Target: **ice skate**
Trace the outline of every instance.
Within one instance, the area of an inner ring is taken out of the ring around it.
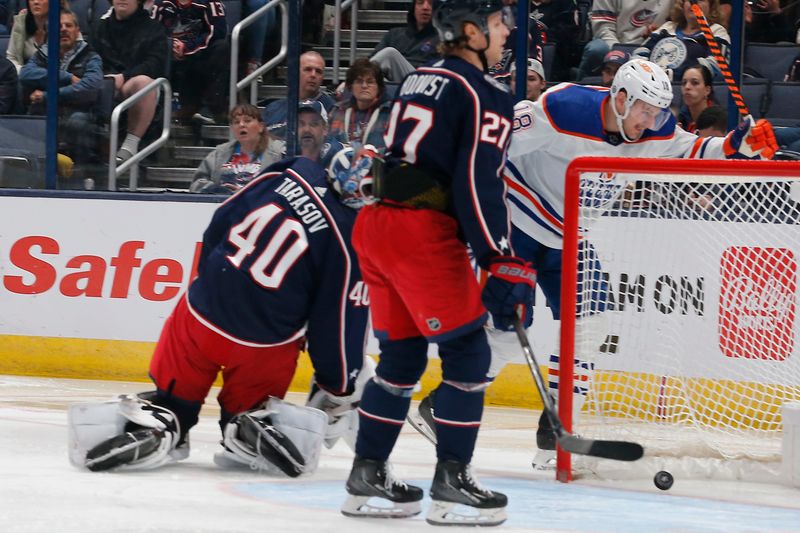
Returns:
[[[491,491],[481,486],[471,471],[471,465],[455,461],[438,461],[436,471],[430,492],[432,503],[426,518],[427,522],[433,525],[495,526],[504,522],[507,517],[506,513],[507,497],[502,493]]]
[[[405,483],[393,477],[389,462],[366,459],[356,458],[346,484],[346,488],[349,495],[341,509],[342,514],[352,517],[397,518],[405,518],[421,513],[421,508],[420,502],[424,496],[421,488]],[[369,502],[376,497],[380,501]]]
[[[543,409],[539,419],[536,437],[537,448],[540,450],[556,450],[556,437],[549,418]]]
[[[418,407],[416,414],[409,413],[407,420],[411,426],[424,436],[428,440],[435,445],[437,442],[435,424],[433,417],[433,404],[434,390],[429,395],[422,399]]]

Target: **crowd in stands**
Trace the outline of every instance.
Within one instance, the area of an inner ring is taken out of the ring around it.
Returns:
[[[167,77],[181,102],[175,118],[181,123],[230,125],[233,140],[218,147],[202,162],[190,190],[196,192],[232,192],[280,155],[286,133],[287,99],[229,108],[230,32],[225,3],[218,0],[111,0],[108,12],[93,15],[86,27],[77,27],[81,17],[72,12],[67,0],[61,0],[59,103],[59,150],[80,165],[105,161],[102,132],[110,114],[109,107],[137,93],[157,78]],[[632,57],[644,57],[662,66],[671,75],[678,98],[674,111],[681,127],[701,134],[718,124],[727,99],[714,94],[714,86],[722,81],[720,71],[687,0],[530,0],[529,44],[525,96],[534,101],[550,87],[562,81],[609,86],[618,68]],[[325,59],[312,47],[323,42],[334,2],[328,0],[303,0],[303,36],[306,52],[300,56],[299,97],[306,104],[300,116],[299,143],[302,151],[318,155],[331,143],[381,146],[396,85],[408,72],[439,57],[437,33],[432,24],[433,0],[414,0],[409,4],[406,23],[389,30],[369,54],[354,61],[339,88],[324,87]],[[0,31],[9,33],[6,57],[0,60],[0,114],[41,114],[45,110],[48,0],[27,0],[15,14],[7,0],[0,0]],[[745,43],[800,43],[800,21],[797,6],[787,0],[745,1]],[[144,138],[159,135],[161,107],[153,91],[125,112],[121,144],[116,154],[118,165],[136,155]],[[239,74],[244,77],[259,68],[281,37],[277,9],[244,31]],[[730,0],[698,0],[721,50],[727,54],[730,42]],[[492,74],[515,87],[514,36],[510,36],[502,62],[490,67]],[[265,5],[267,0],[242,0],[242,17]],[[800,53],[785,76],[785,81],[800,81]],[[800,148],[791,127],[777,137],[787,140],[785,147]],[[755,64],[745,69],[745,76],[761,77]],[[551,57],[544,57],[544,49],[553,50]]]

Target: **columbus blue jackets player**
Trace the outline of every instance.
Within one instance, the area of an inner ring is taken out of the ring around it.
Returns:
[[[242,463],[255,469],[275,467],[292,476],[314,470],[328,419],[322,411],[281,402],[295,371],[298,356],[305,342],[314,367],[316,388],[325,399],[314,404],[338,409],[357,401],[356,383],[362,364],[368,315],[368,299],[349,240],[357,211],[363,204],[362,187],[349,187],[367,174],[348,176],[331,165],[328,173],[317,163],[302,157],[278,162],[221,205],[216,211],[204,235],[197,276],[166,322],[150,364],[150,375],[157,389],[153,394],[127,396],[105,408],[70,413],[76,453],[72,461],[95,471],[118,467],[133,469],[152,468],[188,454],[188,432],[197,422],[200,408],[219,371],[224,381],[219,397],[224,450],[215,458],[219,464]],[[347,161],[352,149],[334,159]],[[96,429],[87,434],[88,425]]]
[[[700,138],[680,128],[669,109],[672,98],[671,82],[665,72],[657,64],[634,58],[619,68],[610,89],[562,84],[551,89],[537,102],[522,101],[515,106],[515,125],[504,178],[508,184],[512,218],[512,241],[518,254],[536,267],[540,285],[557,320],[560,312],[561,254],[563,232],[564,178],[568,164],[578,156],[689,158],[771,158],[777,146],[769,123],[746,117],[738,128],[723,138]],[[603,280],[595,280],[593,304],[590,309],[578,302],[578,308],[586,311],[576,319],[576,335],[582,339],[580,352],[575,354],[576,383],[573,407],[578,413],[585,398],[592,375],[594,357],[606,338],[607,330],[603,313],[605,288]],[[590,192],[583,207],[606,210],[622,192],[625,183],[609,175],[583,176]],[[545,453],[538,453],[534,463],[535,468],[545,466],[554,455],[555,441],[547,417],[542,414],[537,434],[537,445]],[[493,353],[492,374],[498,373],[504,364],[504,356],[518,356],[519,348],[515,337],[503,340],[504,334],[490,334]],[[551,393],[557,394],[558,353],[550,357]],[[580,252],[579,261],[597,261],[591,245],[584,239]],[[514,347],[507,352],[503,346]],[[599,266],[591,270],[600,273]]]
[[[502,0],[438,0],[434,6],[433,23],[440,35],[444,58],[407,75],[397,92],[384,140],[389,152],[385,175],[375,178],[376,205],[367,206],[359,213],[352,238],[370,294],[373,327],[382,351],[375,378],[366,385],[359,409],[360,420],[355,459],[346,487],[349,495],[341,511],[348,516],[403,517],[419,513],[422,490],[393,479],[387,462],[406,416],[415,384],[426,369],[428,342],[437,342],[442,363],[443,381],[436,396],[437,464],[431,491],[433,503],[426,519],[432,524],[497,525],[505,520],[506,495],[482,488],[472,475],[470,464],[481,419],[490,353],[483,327],[489,309],[498,327],[509,327],[517,305],[530,302],[536,274],[513,255],[509,245],[509,217],[501,175],[512,126],[512,99],[506,87],[487,74],[488,66],[499,61],[508,32]],[[469,243],[478,262],[493,275],[482,294],[472,270],[464,241]],[[388,500],[392,507],[374,507],[367,502],[372,496]],[[458,514],[457,503],[473,507],[478,513]]]

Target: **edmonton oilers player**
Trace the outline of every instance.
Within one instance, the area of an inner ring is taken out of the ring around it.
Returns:
[[[375,195],[379,203],[361,209],[354,228],[353,241],[369,291],[374,332],[380,343],[381,356],[374,378],[366,385],[359,409],[360,421],[353,466],[346,487],[349,496],[341,509],[346,516],[405,517],[419,513],[423,490],[393,478],[388,460],[408,411],[413,389],[426,367],[428,343],[438,343],[443,379],[435,399],[438,460],[431,489],[432,504],[426,521],[439,525],[498,525],[505,520],[506,495],[483,488],[473,476],[470,465],[481,419],[490,352],[483,327],[489,310],[498,328],[511,329],[517,306],[530,304],[536,273],[514,255],[509,245],[509,216],[501,174],[512,127],[512,99],[507,88],[487,74],[488,66],[498,61],[509,32],[502,0],[442,0],[435,2],[433,20],[441,38],[444,59],[422,67],[407,76],[397,91],[385,137],[388,154],[385,174],[375,176]],[[477,262],[491,274],[484,291],[480,290],[470,264],[466,243],[471,247]],[[384,499],[382,507],[369,504],[371,497]],[[458,504],[473,508],[467,513],[459,512]]]
[[[657,64],[634,58],[619,68],[610,89],[582,86],[565,83],[551,89],[536,102],[522,101],[515,106],[514,131],[504,178],[508,184],[512,219],[512,241],[519,256],[532,263],[537,270],[538,280],[555,318],[559,318],[565,172],[569,163],[578,156],[689,158],[771,158],[777,146],[769,123],[746,117],[736,129],[723,138],[700,138],[679,128],[669,109],[672,98],[671,82],[665,72]],[[576,321],[576,338],[581,339],[575,354],[575,383],[573,404],[576,414],[580,411],[592,377],[595,357],[606,337],[607,329],[604,316],[606,287],[602,280],[584,280],[593,294],[591,305],[577,304],[583,311]],[[581,187],[588,191],[583,208],[605,210],[622,194],[623,182],[607,175],[585,176]],[[499,373],[507,358],[519,356],[517,337],[501,333],[490,333],[493,355],[492,374]],[[554,457],[555,440],[548,418],[542,413],[537,434],[538,453],[533,467],[546,467]],[[556,396],[559,353],[550,357],[550,390]],[[579,252],[579,261],[597,263],[596,255],[586,240]],[[591,270],[600,273],[598,265]]]
[[[361,159],[357,176],[347,171],[354,150],[347,148],[335,156],[328,173],[320,164],[304,157],[287,159],[274,165],[218,207],[205,233],[196,277],[167,320],[149,366],[156,392],[124,396],[112,403],[75,405],[70,411],[71,457],[74,464],[93,470],[154,468],[188,455],[188,432],[197,422],[201,406],[220,370],[224,381],[219,397],[224,449],[214,457],[220,466],[241,466],[294,476],[314,471],[329,420],[358,401],[364,379],[360,378],[368,315],[368,302],[350,238],[357,211],[364,203],[363,185],[371,179],[367,174],[370,165]],[[297,359],[305,342],[315,371],[315,393],[308,402],[330,412],[281,401],[295,372]]]

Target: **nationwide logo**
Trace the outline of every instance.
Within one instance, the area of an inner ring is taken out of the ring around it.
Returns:
[[[719,346],[725,357],[773,360],[785,360],[793,350],[796,308],[795,301],[797,281],[797,262],[791,250],[783,248],[730,247],[722,255],[720,263],[721,282],[719,324]]]

